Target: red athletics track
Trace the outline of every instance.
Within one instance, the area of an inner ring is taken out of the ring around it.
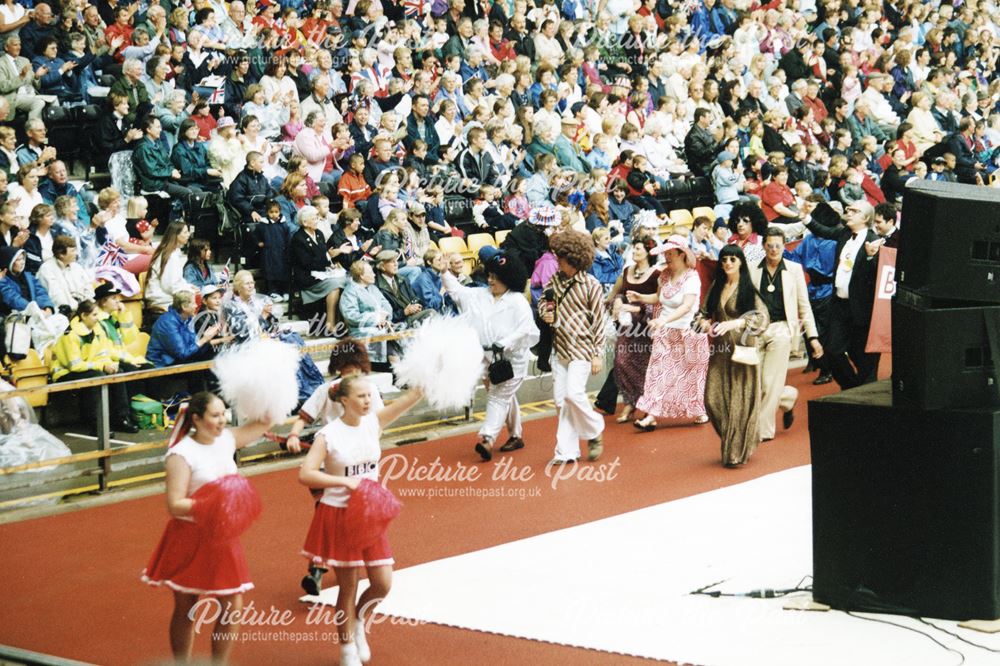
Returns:
[[[809,462],[806,400],[836,391],[836,383],[816,388],[809,382],[816,376],[792,369],[788,379],[801,390],[794,426],[769,443],[762,445],[745,469],[728,470],[719,465],[719,444],[710,425],[663,428],[648,434],[608,420],[602,464],[620,460],[615,479],[601,483],[578,479],[563,480],[554,490],[543,472],[554,443],[555,420],[550,417],[525,423],[526,449],[494,458],[492,463],[479,465],[471,447],[475,436],[468,434],[397,449],[407,465],[426,464],[439,457],[442,465],[454,471],[459,463],[480,469],[478,481],[426,482],[399,480],[389,485],[398,494],[416,488],[538,489],[539,497],[405,497],[405,509],[389,531],[399,569],[595,520],[722,487]],[[137,579],[167,520],[162,494],[0,527],[0,568],[4,573],[6,593],[0,608],[0,644],[102,664],[141,664],[168,660],[167,624],[172,604],[170,591],[145,586]],[[260,631],[282,630],[316,635],[330,628],[305,624],[307,607],[297,601],[306,562],[298,554],[312,514],[312,503],[305,489],[298,485],[294,469],[251,477],[264,501],[264,515],[243,538],[256,588],[245,597],[259,609],[293,610],[291,626],[253,628]],[[433,625],[403,626],[384,622],[372,631],[373,664],[457,666],[472,663],[510,664],[627,664],[645,661],[600,652]],[[235,646],[233,662],[240,664],[335,664],[340,651],[330,643],[256,640]],[[518,470],[530,467],[535,477],[526,481],[490,479],[497,462],[511,456]],[[195,657],[208,658],[207,635],[196,639]],[[586,581],[553,582],[552,593],[558,595],[561,585],[585,585]],[[504,576],[501,569],[483,575]]]

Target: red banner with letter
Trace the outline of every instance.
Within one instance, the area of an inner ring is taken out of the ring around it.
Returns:
[[[883,247],[879,250],[879,257],[876,280],[876,290],[870,327],[869,334],[865,349],[866,353],[891,353],[892,349],[891,312],[891,304],[896,288],[895,276],[896,249]]]

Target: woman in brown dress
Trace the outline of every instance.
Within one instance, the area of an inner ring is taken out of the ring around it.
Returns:
[[[758,419],[761,395],[761,384],[758,365],[749,365],[732,361],[736,345],[756,347],[758,334],[766,330],[769,320],[766,308],[751,281],[743,251],[737,245],[727,245],[721,251],[713,282],[696,324],[701,331],[710,334],[710,356],[705,391],[705,407],[711,423],[721,439],[722,463],[727,467],[735,467],[746,463],[760,442]]]
[[[616,419],[618,423],[625,423],[632,418],[636,403],[643,393],[646,372],[652,347],[648,324],[654,305],[639,303],[629,304],[624,296],[631,291],[641,295],[656,295],[658,287],[659,269],[651,265],[649,252],[656,244],[653,239],[633,240],[632,249],[633,264],[627,267],[607,297],[612,304],[612,311],[618,330],[614,367],[614,376],[625,406],[621,415]]]

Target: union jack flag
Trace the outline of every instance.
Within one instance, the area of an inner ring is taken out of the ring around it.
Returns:
[[[127,257],[120,247],[115,243],[111,241],[107,241],[99,250],[97,260],[98,265],[107,266],[116,266],[121,267],[126,263]]]
[[[403,0],[402,4],[404,11],[404,15],[408,18],[420,18],[426,15],[427,3],[423,0]]]
[[[225,103],[225,91],[224,86],[218,88],[214,90],[208,101],[209,105],[220,105]]]

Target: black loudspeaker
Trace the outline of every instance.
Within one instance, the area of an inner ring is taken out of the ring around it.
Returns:
[[[920,180],[908,185],[903,201],[900,244],[895,273],[897,284],[931,298],[1000,304],[1000,191],[990,188],[935,181]]]
[[[889,383],[885,380],[809,402],[809,424],[812,458],[814,599],[837,609],[898,614],[958,620],[1000,618],[1000,497],[1000,409],[988,408],[927,411],[893,405]]]
[[[995,378],[989,331],[1000,341],[1000,306],[954,307],[932,307],[930,300],[898,286],[892,308],[892,381],[894,402],[927,409],[994,406],[1000,406],[1000,395]]]

